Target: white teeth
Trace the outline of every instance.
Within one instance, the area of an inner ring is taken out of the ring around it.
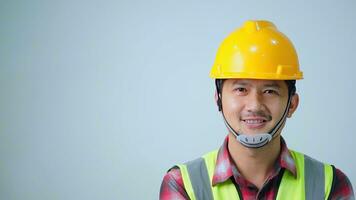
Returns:
[[[264,120],[252,119],[248,119],[250,120],[244,120],[246,123],[251,124],[256,124],[263,123]]]

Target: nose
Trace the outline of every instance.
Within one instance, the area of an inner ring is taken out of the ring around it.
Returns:
[[[248,112],[257,113],[263,109],[263,99],[262,95],[257,92],[250,92],[247,99],[246,100],[246,109]]]

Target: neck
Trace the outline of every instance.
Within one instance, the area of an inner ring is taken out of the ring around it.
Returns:
[[[230,132],[229,137],[228,148],[231,156],[239,172],[243,177],[256,186],[261,189],[264,183],[270,174],[273,169],[274,164],[279,155],[280,151],[280,136],[279,134],[266,145],[262,147],[258,148],[247,148],[237,141],[234,135]]]

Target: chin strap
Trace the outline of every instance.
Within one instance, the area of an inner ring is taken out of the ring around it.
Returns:
[[[288,95],[288,100],[286,108],[281,118],[271,131],[267,133],[261,133],[254,135],[248,135],[244,134],[240,131],[235,131],[230,125],[227,121],[222,110],[221,111],[223,119],[225,124],[228,128],[234,135],[239,142],[243,145],[250,148],[259,148],[264,146],[270,142],[278,131],[279,131],[281,127],[286,120],[291,100],[291,95]]]

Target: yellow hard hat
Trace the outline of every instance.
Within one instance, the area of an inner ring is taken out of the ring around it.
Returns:
[[[210,74],[210,78],[221,79],[237,78],[252,79],[285,80],[295,80],[303,78],[303,72],[300,71],[297,53],[291,41],[282,33],[278,31],[276,26],[272,22],[266,21],[246,21],[242,27],[233,32],[223,41],[218,50],[214,65],[211,70]]]

